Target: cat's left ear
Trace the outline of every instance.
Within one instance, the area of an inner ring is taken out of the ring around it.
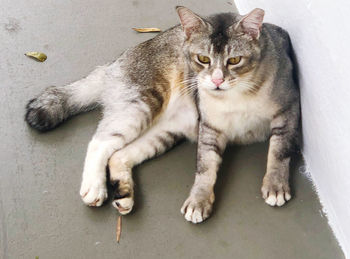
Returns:
[[[264,10],[257,8],[256,8],[246,15],[239,21],[235,27],[235,30],[240,31],[244,33],[249,35],[255,39],[258,39],[260,36],[264,15],[265,14]]]
[[[200,17],[187,8],[182,6],[177,6],[176,9],[177,13],[178,13],[183,30],[184,31],[187,38],[187,39],[190,38],[193,33],[198,33],[206,29],[207,25],[205,21]]]

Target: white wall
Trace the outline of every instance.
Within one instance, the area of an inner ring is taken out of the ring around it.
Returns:
[[[265,21],[274,23],[284,28],[289,32],[298,59],[300,74],[303,133],[304,146],[303,152],[306,162],[319,193],[320,198],[327,212],[330,224],[346,255],[350,257],[350,107],[350,22],[349,18],[350,10],[350,2],[346,0],[335,0],[331,1],[321,0],[235,0],[239,13],[244,14],[256,7],[263,8],[266,12]]]

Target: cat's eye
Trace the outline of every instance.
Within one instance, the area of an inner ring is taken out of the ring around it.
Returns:
[[[210,62],[210,58],[206,56],[200,55],[197,56],[199,61],[200,62],[204,64],[209,64]]]
[[[227,62],[228,65],[238,65],[236,64],[240,63],[241,59],[241,56],[236,56],[238,57],[233,57],[228,59]]]

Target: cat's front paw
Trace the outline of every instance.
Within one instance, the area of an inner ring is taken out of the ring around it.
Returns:
[[[81,186],[80,193],[82,199],[85,204],[89,206],[101,206],[108,196],[107,191],[106,185],[105,181],[98,180],[94,179],[83,179]]]
[[[127,180],[117,180],[113,185],[115,189],[114,194],[114,199],[112,203],[113,206],[118,210],[120,214],[125,215],[131,212],[132,209],[134,204],[134,198],[133,183],[131,178]]]
[[[287,180],[277,178],[269,175],[265,175],[262,186],[261,190],[262,194],[262,196],[267,204],[271,206],[280,206],[284,205],[287,201],[291,199],[291,194],[289,185]]]
[[[215,199],[214,193],[212,192],[209,194],[191,194],[184,203],[181,209],[181,212],[184,216],[186,220],[191,222],[194,223],[199,223],[208,218],[212,210],[213,203]]]

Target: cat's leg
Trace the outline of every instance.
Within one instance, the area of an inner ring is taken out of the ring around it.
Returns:
[[[145,97],[143,102],[141,97],[131,93],[127,94],[124,90],[119,87],[118,92],[114,93],[110,91],[108,92],[109,96],[106,97],[105,105],[104,116],[100,123],[96,132],[89,144],[84,166],[81,188],[80,194],[84,203],[90,206],[100,206],[107,197],[106,178],[106,168],[108,160],[115,151],[121,149],[126,145],[134,140],[148,128],[153,118],[152,110]],[[152,107],[155,107],[155,101]]]
[[[292,110],[288,111],[288,113],[282,114],[274,118],[271,124],[271,134],[268,155],[267,166],[267,170],[263,180],[262,188],[261,189],[263,198],[265,199],[265,202],[271,206],[282,206],[287,201],[291,199],[291,194],[289,184],[289,167],[291,155],[295,149],[297,139],[299,133],[298,129],[299,117],[299,108],[297,106]]]
[[[130,212],[134,203],[134,195],[132,175],[131,176],[133,166],[141,163],[145,160],[161,154],[173,146],[179,140],[184,137],[193,140],[197,140],[198,125],[198,116],[196,106],[192,99],[187,96],[183,96],[178,99],[174,98],[174,102],[170,99],[168,109],[159,121],[140,137],[122,149],[114,153],[110,159],[109,164],[111,182],[115,184],[115,195],[113,204],[122,214],[126,214]]]
[[[163,125],[163,127],[156,125],[146,133],[122,149],[113,154],[109,161],[110,180],[112,185],[114,186],[114,198],[112,205],[123,215],[127,214],[132,210],[134,203],[134,184],[132,178],[132,169],[135,165],[139,164],[148,159],[161,154],[170,148],[179,140],[185,136],[180,132],[175,132]]]
[[[199,129],[198,143],[197,160],[197,171],[195,177],[195,181],[189,196],[181,208],[181,213],[184,214],[186,220],[195,223],[199,223],[208,218],[211,212],[214,200],[215,200],[214,189],[218,170],[222,160],[222,154],[226,146],[227,140],[226,136],[220,131],[214,128],[207,123],[203,122],[200,122]]]

